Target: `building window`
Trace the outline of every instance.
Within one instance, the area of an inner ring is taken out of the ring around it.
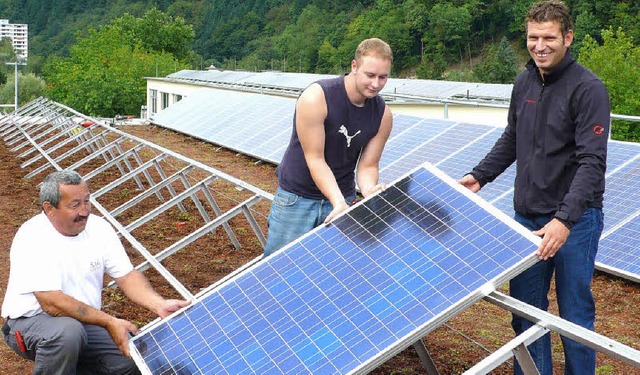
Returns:
[[[152,90],[154,89],[150,90],[150,99],[151,111],[151,115],[157,113],[157,90]]]
[[[183,96],[179,94],[173,94],[173,103],[180,102],[178,101],[182,100]]]
[[[161,94],[161,107],[160,109],[162,110],[168,107],[169,105],[169,94],[164,92],[162,93]]]

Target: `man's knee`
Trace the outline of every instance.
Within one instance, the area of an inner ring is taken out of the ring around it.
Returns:
[[[74,319],[66,317],[53,317],[46,315],[42,315],[37,317],[28,328],[28,332],[29,342],[28,346],[35,349],[34,361],[35,359],[34,374],[66,374],[75,372],[80,353],[85,349],[88,343],[88,337],[82,324]]]
[[[49,337],[44,341],[54,341],[62,345],[66,348],[72,348],[77,347],[79,351],[86,346],[88,341],[87,334],[82,323],[72,318],[64,317],[57,318],[54,327],[50,330]]]

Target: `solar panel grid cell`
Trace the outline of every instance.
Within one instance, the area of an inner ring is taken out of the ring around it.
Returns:
[[[626,274],[624,276],[637,282],[640,282],[640,276],[637,271],[640,270],[640,248],[639,244],[640,234],[640,214],[622,225],[615,231],[615,235],[610,235],[603,237],[600,241],[597,261],[608,267],[612,268]]]
[[[640,158],[637,158],[620,169],[615,171],[607,176],[604,200],[605,212],[605,223],[604,236],[611,229],[630,217],[637,215],[640,210],[640,205],[639,200],[640,194],[637,187],[633,183],[629,183],[640,176]]]
[[[422,159],[413,153],[417,150],[424,148],[426,143],[434,137],[446,131],[453,123],[446,121],[430,120],[404,116],[404,126],[406,130],[399,132],[390,139],[385,147],[381,162],[380,171],[380,180],[385,183],[388,183],[395,180],[409,171],[428,160]]]
[[[608,144],[607,161],[607,173],[614,171],[614,170],[638,155],[640,155],[640,144],[636,143],[623,142],[612,140],[610,140]]]

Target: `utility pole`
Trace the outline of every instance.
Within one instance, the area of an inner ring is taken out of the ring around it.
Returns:
[[[17,61],[15,62],[6,62],[7,65],[14,65],[15,69],[15,76],[14,74],[15,86],[14,106],[16,113],[18,110],[19,105],[18,98],[18,65],[26,65],[26,61],[25,63],[20,57],[17,57]]]

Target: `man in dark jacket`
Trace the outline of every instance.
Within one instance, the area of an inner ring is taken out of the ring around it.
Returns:
[[[603,225],[602,209],[605,180],[607,143],[610,121],[610,106],[607,91],[599,78],[575,61],[568,50],[573,40],[573,32],[569,9],[560,0],[547,0],[533,4],[526,18],[527,45],[531,58],[525,71],[516,78],[510,104],[507,127],[490,152],[473,170],[458,182],[476,193],[484,184],[492,181],[517,159],[514,197],[515,219],[543,239],[536,253],[541,261],[511,281],[510,294],[514,297],[544,310],[548,308],[548,294],[554,270],[560,316],[583,327],[594,330],[595,306],[590,286],[594,270],[594,262]],[[566,360],[565,374],[595,374],[595,351],[585,346],[562,337]],[[550,338],[548,334],[528,347],[541,374],[552,374]],[[512,325],[517,335],[523,332],[533,323],[514,315]],[[523,373],[516,363],[515,374]]]

